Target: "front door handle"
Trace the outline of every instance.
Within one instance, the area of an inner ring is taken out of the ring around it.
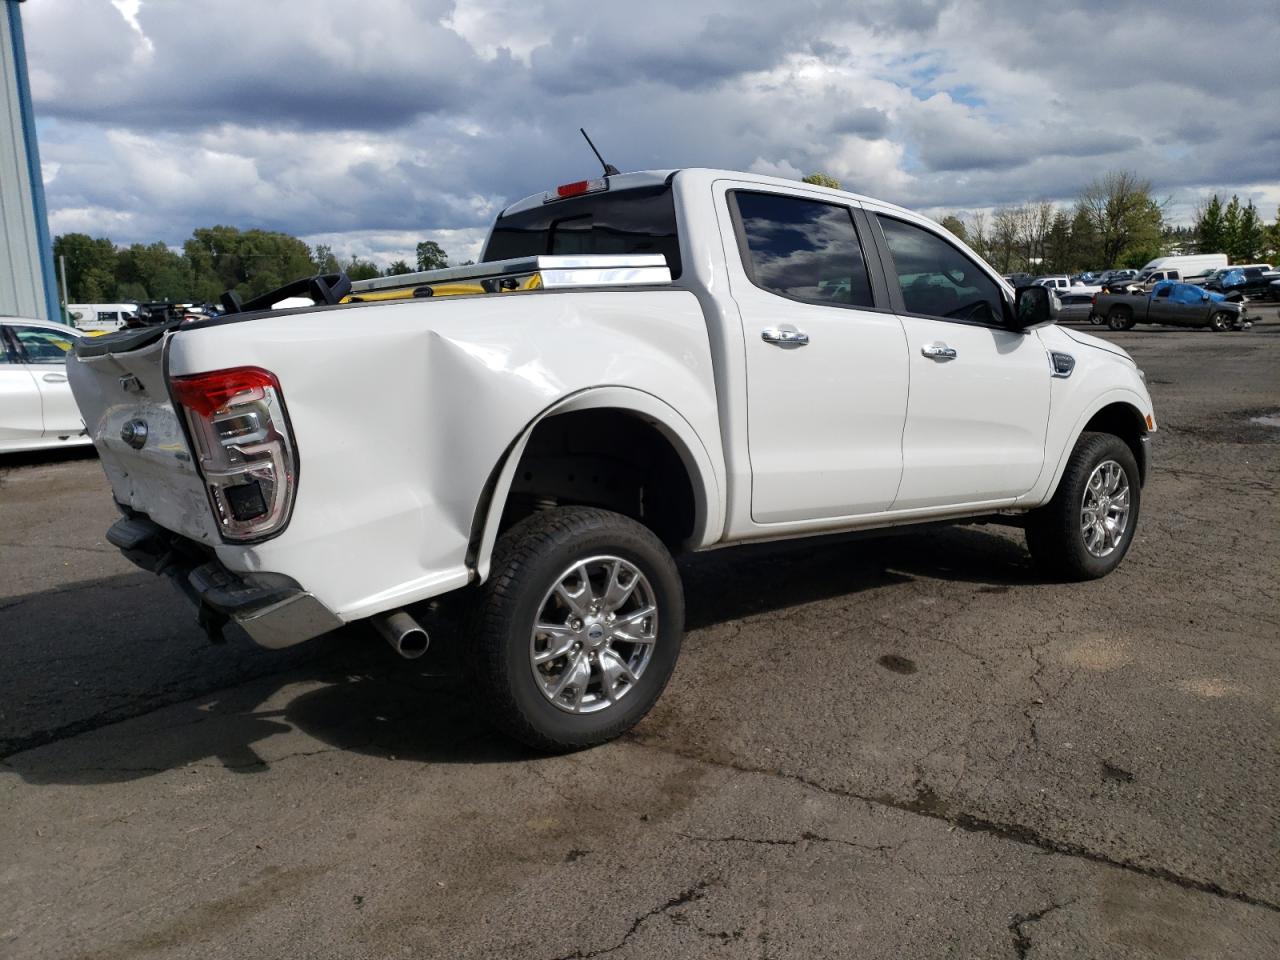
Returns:
[[[922,354],[926,357],[936,360],[943,361],[951,360],[957,358],[957,351],[944,343],[938,342],[937,343],[927,344],[922,347]]]
[[[798,347],[808,345],[810,341],[808,334],[797,329],[775,328],[767,328],[761,332],[761,338],[765,342],[785,347]]]
[[[65,374],[51,373],[45,373],[42,378],[45,382],[54,383],[65,383],[68,379]]]

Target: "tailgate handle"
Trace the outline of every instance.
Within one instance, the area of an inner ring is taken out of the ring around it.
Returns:
[[[66,374],[54,373],[45,373],[42,378],[45,382],[54,383],[63,383],[67,382],[68,378]]]

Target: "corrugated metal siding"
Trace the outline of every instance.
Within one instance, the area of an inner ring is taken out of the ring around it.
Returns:
[[[31,159],[28,155],[18,71],[23,64],[15,45],[15,38],[10,19],[12,0],[6,0],[0,8],[0,315],[14,315],[50,319],[44,263],[45,254],[40,243],[41,229],[37,222],[37,206],[31,178]]]

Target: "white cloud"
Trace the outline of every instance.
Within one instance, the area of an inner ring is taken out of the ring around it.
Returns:
[[[1011,0],[812,1],[800,17],[793,5],[747,0],[732,6],[699,0],[651,0],[643,14],[586,0],[369,0],[357,8],[331,0],[186,0],[182,4],[115,0],[47,0],[23,7],[54,231],[73,225],[117,240],[181,242],[194,227],[222,222],[326,238],[335,249],[381,259],[409,258],[418,239],[447,237],[455,260],[475,255],[488,220],[508,201],[595,171],[595,163],[576,131],[585,125],[609,160],[626,170],[706,165],[792,176],[823,169],[859,192],[941,212],[1040,198],[1069,201],[1086,182],[1111,169],[1130,168],[1151,179],[1175,218],[1186,219],[1206,190],[1238,192],[1272,216],[1280,193],[1280,114],[1271,106],[1280,75],[1276,57],[1254,56],[1244,85],[1193,44],[1144,44],[1112,23],[1146,13],[1137,0],[1077,0],[1044,10]],[[1280,23],[1250,0],[1224,0],[1214,12],[1260,51],[1280,48]],[[1191,0],[1171,0],[1170,17],[1200,16]]]

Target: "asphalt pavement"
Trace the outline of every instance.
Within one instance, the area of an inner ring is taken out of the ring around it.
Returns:
[[[1160,425],[1136,543],[1116,574],[1089,585],[1045,583],[1030,566],[1018,530],[978,526],[734,548],[683,559],[690,629],[675,677],[653,714],[620,742],[563,758],[538,757],[490,732],[458,669],[458,643],[443,635],[423,661],[402,662],[373,634],[353,628],[284,653],[260,650],[237,631],[211,647],[171,586],[129,565],[102,537],[114,517],[106,482],[92,453],[0,459],[0,903],[0,958],[469,957],[589,958],[718,957],[1258,957],[1280,957],[1280,536],[1280,325],[1273,313],[1249,332],[1148,329],[1100,334],[1128,348],[1146,371]]]

